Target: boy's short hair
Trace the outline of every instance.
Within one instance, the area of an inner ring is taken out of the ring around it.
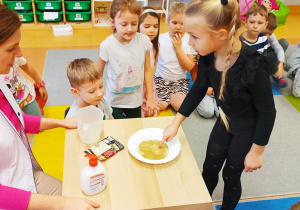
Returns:
[[[89,82],[93,82],[100,79],[102,77],[100,69],[96,63],[87,58],[80,58],[78,59],[73,60],[75,61],[70,62],[67,68],[67,74],[71,87],[76,88],[80,87],[83,84]]]
[[[170,20],[174,15],[179,14],[183,14],[185,11],[187,7],[187,5],[185,3],[177,1],[176,1],[172,3],[169,8],[168,15],[169,13],[168,20]]]
[[[268,24],[266,28],[272,31],[276,29],[277,27],[277,17],[272,13],[268,13],[268,17],[267,18]]]
[[[260,15],[265,17],[267,22],[268,15],[268,11],[266,7],[260,4],[256,4],[256,5],[251,6],[247,12],[245,16],[247,20],[249,16],[252,15],[256,16],[257,14],[261,14]]]

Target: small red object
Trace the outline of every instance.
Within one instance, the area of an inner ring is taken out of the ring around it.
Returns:
[[[36,88],[43,87],[46,85],[44,81],[40,82],[42,83],[34,83],[34,87]]]

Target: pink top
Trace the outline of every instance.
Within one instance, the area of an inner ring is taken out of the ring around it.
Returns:
[[[15,209],[26,210],[30,199],[31,193],[31,192],[18,189],[6,186],[2,186],[0,183],[0,209]],[[0,91],[0,109],[11,122],[18,131],[19,125],[20,127],[20,122],[18,118],[7,100],[3,94],[1,90]],[[40,124],[41,120],[41,117],[34,116],[23,114],[25,129],[26,133],[38,133],[39,131]]]

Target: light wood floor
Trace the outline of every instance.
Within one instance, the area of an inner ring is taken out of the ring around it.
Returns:
[[[32,64],[41,77],[43,73],[44,63],[46,58],[47,50],[52,49],[97,49],[102,41],[112,33],[111,28],[105,27],[101,28],[85,29],[80,29],[74,30],[73,35],[61,36],[55,37],[52,31],[48,30],[42,31],[32,31],[22,30],[22,37],[20,45],[24,56],[31,65]],[[275,30],[275,34],[278,39],[285,38],[289,41],[290,45],[295,45],[299,43],[300,39],[300,6],[289,6],[290,10],[290,14],[288,15],[287,24],[279,27]],[[162,19],[161,22],[160,33],[168,32],[168,27]],[[247,200],[253,200],[268,199],[285,197],[287,196],[273,196],[269,197],[250,199],[244,199]],[[300,194],[293,194],[292,196],[300,196]],[[27,78],[32,81],[31,78]]]

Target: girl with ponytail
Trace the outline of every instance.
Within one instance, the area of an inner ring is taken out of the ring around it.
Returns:
[[[197,78],[191,90],[183,102],[173,122],[164,131],[164,135],[161,143],[172,140],[176,134],[180,125],[194,110],[204,97],[209,86],[213,87],[219,108],[220,114],[212,130],[207,148],[206,158],[203,167],[203,178],[211,196],[218,182],[219,173],[225,163],[222,173],[224,182],[224,188],[222,210],[233,210],[239,201],[242,191],[240,178],[243,171],[252,172],[262,167],[262,156],[264,149],[268,142],[273,128],[276,112],[269,77],[276,68],[276,55],[272,52],[266,57],[258,53],[255,49],[248,46],[240,41],[238,31],[241,25],[239,17],[239,8],[237,0],[192,0],[186,9],[183,19],[183,24],[190,36],[189,43],[200,55]]]

